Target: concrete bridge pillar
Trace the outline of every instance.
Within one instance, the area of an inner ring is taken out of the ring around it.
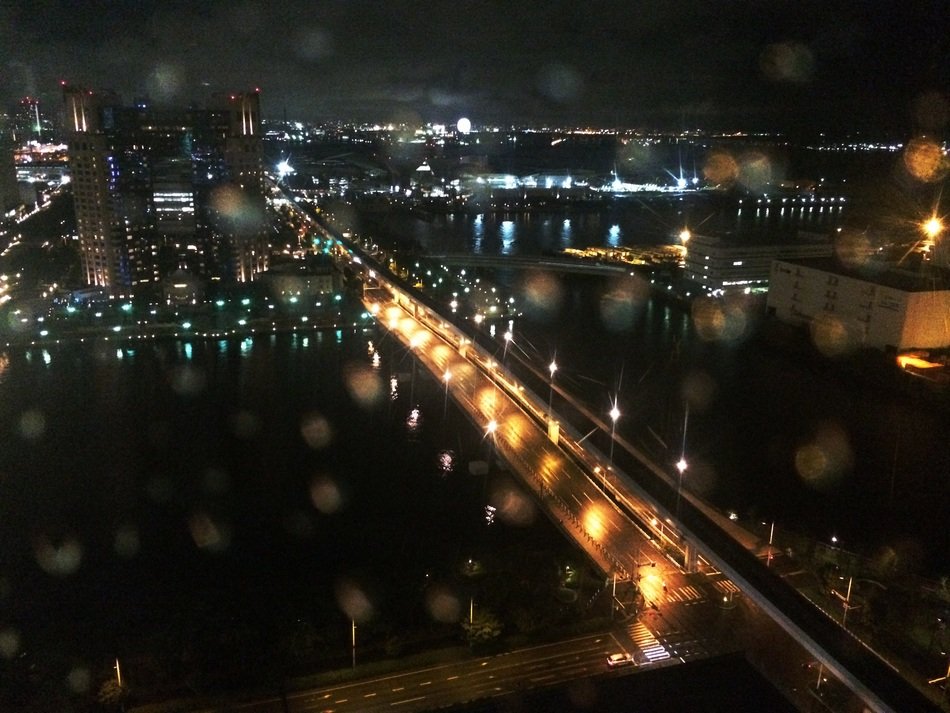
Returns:
[[[693,573],[699,571],[699,552],[695,545],[688,541],[685,541],[684,546],[684,567],[687,573]]]

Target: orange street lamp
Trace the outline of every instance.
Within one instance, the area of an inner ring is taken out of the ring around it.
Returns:
[[[612,421],[610,446],[609,455],[609,468],[612,468],[612,464],[615,436],[615,429],[616,423],[621,414],[617,406],[616,399],[609,413]],[[606,484],[606,471],[604,477],[604,484]]]
[[[923,223],[921,227],[923,231],[929,238],[934,239],[943,231],[944,227],[940,218],[933,214],[928,220]]]

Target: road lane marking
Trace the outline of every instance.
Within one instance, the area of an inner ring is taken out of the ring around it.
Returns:
[[[426,686],[431,685],[432,681],[428,681],[418,684],[421,686]]]
[[[377,696],[377,693],[373,692],[374,693],[370,693],[364,694],[364,698],[368,698]]]
[[[393,702],[389,705],[394,706],[401,705],[407,703],[413,702],[426,699],[424,695],[412,698]]]
[[[392,688],[392,692],[397,692],[405,690],[404,687],[403,687]]]
[[[459,675],[454,675],[449,677],[445,680],[454,680],[459,678]]]

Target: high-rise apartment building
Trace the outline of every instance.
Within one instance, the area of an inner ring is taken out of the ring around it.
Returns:
[[[14,140],[19,147],[33,141],[40,142],[44,141],[43,132],[43,122],[40,112],[39,100],[33,97],[28,96],[21,99],[18,103],[13,123]]]
[[[21,204],[14,160],[14,145],[11,133],[0,125],[0,219]]]
[[[75,202],[84,281],[122,295],[144,291],[170,273],[183,268],[205,279],[248,281],[268,267],[264,223],[265,209],[258,92],[252,92],[215,96],[206,108],[157,109],[140,100],[133,106],[123,106],[114,94],[64,85],[65,115],[73,193]]]

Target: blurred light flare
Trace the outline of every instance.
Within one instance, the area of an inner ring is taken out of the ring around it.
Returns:
[[[749,324],[746,314],[746,308],[741,296],[730,296],[725,298],[699,297],[694,300],[691,307],[691,315],[694,327],[699,337],[705,341],[736,341],[747,335]]]
[[[17,430],[20,436],[26,440],[31,441],[38,441],[44,435],[46,428],[46,419],[44,414],[40,409],[33,408],[26,411],[19,417]]]
[[[230,528],[226,523],[217,520],[205,511],[196,511],[188,518],[188,529],[197,548],[213,553],[220,553],[228,549],[230,545]]]
[[[703,175],[706,181],[714,185],[726,186],[734,184],[738,180],[740,172],[739,165],[734,157],[729,153],[721,151],[713,151],[707,157],[704,165],[702,169]]]
[[[91,685],[91,675],[89,667],[78,665],[71,668],[66,678],[67,684],[72,692],[78,694],[84,694],[90,691]]]
[[[441,623],[456,623],[461,619],[462,607],[458,596],[448,585],[437,584],[428,588],[425,594],[425,606],[432,619]]]
[[[82,562],[83,554],[83,548],[80,542],[73,535],[54,540],[45,535],[40,535],[34,543],[34,553],[38,566],[49,574],[61,577],[73,574],[78,570]]]
[[[765,78],[775,82],[796,83],[807,83],[813,78],[815,63],[814,55],[809,47],[799,42],[787,41],[767,45],[761,54],[759,60],[759,66]]]
[[[552,322],[558,317],[564,298],[564,291],[560,280],[551,272],[531,271],[525,277],[520,287],[519,302],[524,305],[525,312],[538,319],[545,322]]]
[[[323,474],[315,476],[310,485],[310,494],[311,500],[315,508],[321,513],[325,515],[331,515],[339,511],[344,505],[344,498],[336,482],[328,475]]]
[[[834,252],[845,268],[854,269],[867,265],[876,251],[865,233],[852,230],[844,230],[836,235],[834,242]]]
[[[12,660],[20,652],[21,646],[21,636],[17,629],[9,627],[0,630],[0,656],[7,660]]]
[[[824,355],[828,357],[840,356],[851,352],[859,346],[859,341],[837,317],[826,312],[815,316],[810,325],[810,336],[815,347]]]
[[[338,605],[347,617],[357,623],[365,623],[375,616],[375,608],[370,598],[360,585],[350,578],[343,577],[336,582],[335,592]]]
[[[921,136],[910,140],[905,146],[903,154],[903,165],[910,175],[917,180],[926,183],[933,183],[941,180],[947,176],[950,163],[940,144],[930,137]]]
[[[318,412],[312,412],[303,416],[300,427],[303,438],[306,443],[311,449],[320,450],[329,446],[335,438],[335,430],[327,418]]]
[[[199,369],[188,364],[173,369],[170,375],[171,387],[179,396],[186,397],[196,396],[204,390],[206,386],[206,378],[203,372]]]
[[[851,470],[853,463],[853,454],[848,436],[844,429],[836,423],[826,422],[818,425],[813,438],[799,446],[794,452],[794,463],[795,469],[802,481],[815,490],[826,491],[836,486]]]
[[[530,525],[536,520],[537,511],[534,501],[512,483],[504,482],[496,485],[489,500],[489,506],[496,508],[491,514],[509,525],[523,527]]]
[[[381,379],[377,373],[371,369],[357,364],[345,364],[342,370],[344,383],[349,394],[359,406],[366,410],[370,410],[382,402],[384,391]]]
[[[117,529],[113,542],[113,550],[117,556],[123,559],[131,559],[139,553],[141,544],[138,529],[132,525],[123,525]]]

